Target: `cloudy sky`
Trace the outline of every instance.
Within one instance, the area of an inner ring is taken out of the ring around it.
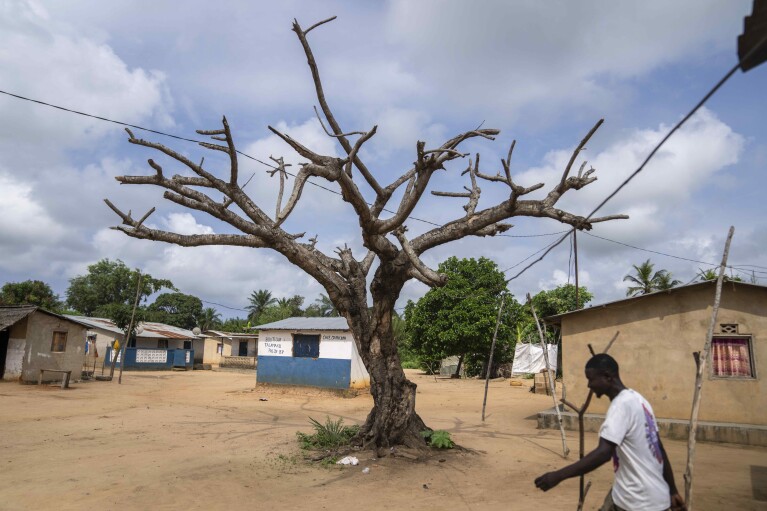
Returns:
[[[736,39],[752,3],[748,0],[691,0],[668,2],[445,0],[230,2],[93,0],[48,1],[0,0],[0,90],[85,112],[193,139],[195,129],[217,129],[226,114],[240,150],[262,160],[283,155],[295,168],[300,159],[266,129],[278,127],[318,152],[338,156],[340,149],[323,132],[312,111],[316,101],[305,57],[290,24],[295,17],[305,27],[336,14],[338,19],[311,32],[310,40],[322,73],[327,99],[346,132],[380,127],[363,156],[381,182],[391,182],[412,164],[417,139],[432,147],[481,124],[503,130],[497,140],[466,144],[463,150],[481,153],[484,173],[496,174],[512,140],[517,139],[511,170],[517,182],[526,186],[558,179],[574,147],[600,117],[606,119],[583,155],[597,170],[598,181],[561,201],[567,209],[584,216],[633,171],[660,139],[736,62]],[[119,221],[103,202],[104,197],[139,216],[153,206],[152,226],[184,232],[226,232],[226,227],[201,214],[193,214],[163,200],[159,189],[119,185],[113,177],[146,173],[151,151],[128,144],[121,126],[0,95],[0,283],[34,279],[46,280],[62,297],[70,279],[101,258],[120,259],[157,277],[171,279],[180,289],[216,306],[225,317],[239,314],[253,289],[269,289],[277,298],[299,294],[313,301],[323,289],[273,251],[221,247],[185,248],[131,239],[109,228]],[[728,226],[737,227],[729,261],[767,284],[767,223],[764,202],[767,160],[767,68],[767,64],[745,74],[738,72],[658,154],[654,161],[601,212],[630,214],[630,220],[600,224],[578,237],[580,280],[603,302],[625,296],[624,274],[647,258],[685,282],[719,261]],[[563,227],[554,221],[518,218],[505,237],[465,240],[427,253],[423,259],[434,267],[448,256],[490,257],[512,277],[527,257],[554,241]],[[363,254],[353,213],[335,194],[311,186],[285,229],[319,236],[319,249],[329,252],[346,243],[360,258]],[[570,242],[565,242],[509,286],[517,298],[573,280]],[[462,216],[462,200],[427,197],[408,221],[411,236],[428,228],[420,219],[439,223]],[[277,183],[256,160],[241,159],[243,177],[256,174],[247,190],[268,212],[273,210]],[[195,160],[203,156],[217,175],[227,175],[226,163],[194,144],[137,131],[137,136],[163,142]],[[459,162],[433,180],[433,190],[462,191],[464,162]],[[503,199],[505,190],[485,182],[481,207]],[[423,284],[408,283],[399,305],[426,292]]]

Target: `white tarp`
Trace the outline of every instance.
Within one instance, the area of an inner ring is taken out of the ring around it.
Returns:
[[[545,370],[545,361],[543,355],[543,350],[539,344],[534,344],[518,343],[515,348],[515,352],[512,369],[512,374],[517,375],[517,374],[536,373]],[[548,344],[548,356],[551,371],[557,369],[557,344]]]

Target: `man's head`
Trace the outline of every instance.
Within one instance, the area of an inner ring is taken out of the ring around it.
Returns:
[[[620,380],[618,363],[615,359],[606,354],[596,354],[587,363],[585,369],[589,389],[593,391],[598,398],[605,394],[612,398],[613,396],[611,390],[618,390],[624,388]]]

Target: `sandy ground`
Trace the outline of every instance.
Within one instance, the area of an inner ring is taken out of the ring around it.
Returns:
[[[484,381],[437,379],[409,370],[409,377],[418,384],[417,410],[431,428],[449,430],[456,442],[472,451],[439,452],[423,462],[391,456],[373,461],[371,453],[362,453],[360,467],[326,467],[306,464],[294,438],[297,431],[311,432],[308,418],[342,417],[347,425],[363,421],[372,404],[371,396],[342,397],[321,391],[301,389],[254,388],[253,374],[210,371],[125,373],[122,386],[114,382],[81,382],[69,389],[0,383],[0,510],[55,509],[143,510],[210,509],[448,509],[455,510],[526,509],[575,510],[577,501],[577,479],[565,482],[545,495],[533,486],[534,477],[564,464],[558,431],[538,431],[531,415],[551,405],[551,397],[530,394],[525,387],[511,387],[508,381],[498,380],[490,383],[486,421],[480,421]],[[699,444],[695,474],[696,510],[767,509],[767,503],[752,500],[750,465],[767,465],[767,450],[719,444]],[[593,484],[585,509],[598,509],[613,477],[608,465],[591,474]],[[665,441],[679,484],[686,456],[686,443]],[[568,433],[572,460],[577,456],[577,434]],[[587,450],[596,445],[596,435],[587,434]]]

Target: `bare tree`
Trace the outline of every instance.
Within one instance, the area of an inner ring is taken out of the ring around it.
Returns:
[[[493,140],[500,130],[478,129],[459,134],[433,150],[417,141],[414,166],[388,185],[382,185],[359,156],[361,147],[376,134],[376,125],[366,132],[343,132],[326,100],[316,61],[306,37],[311,30],[335,18],[330,18],[304,29],[294,19],[293,28],[305,52],[322,113],[331,129],[326,131],[343,148],[344,157],[326,156],[313,152],[298,141],[270,126],[271,130],[308,162],[301,165],[286,203],[281,202],[287,173],[282,158],[274,159],[278,166],[270,174],[280,176],[280,190],[273,218],[253,202],[240,184],[237,153],[229,124],[224,117],[222,129],[197,132],[223,144],[199,143],[204,147],[227,154],[231,160],[227,179],[222,179],[200,164],[161,144],[137,138],[128,130],[130,143],[158,150],[191,170],[195,176],[166,176],[161,166],[151,159],[147,161],[155,172],[151,175],[116,177],[121,184],[154,185],[165,189],[164,198],[181,206],[206,213],[236,228],[240,234],[182,234],[150,228],[143,224],[154,208],[137,221],[107,200],[109,206],[123,221],[115,228],[132,237],[188,246],[225,245],[273,249],[321,283],[338,311],[349,323],[359,352],[370,375],[374,405],[356,440],[363,448],[383,448],[395,445],[418,447],[425,445],[420,432],[428,428],[415,411],[416,385],[404,377],[391,324],[395,303],[405,283],[414,278],[430,286],[443,286],[446,278],[423,263],[420,256],[429,249],[469,236],[492,236],[506,231],[512,226],[502,221],[515,216],[551,218],[580,229],[591,229],[591,224],[627,216],[615,215],[588,220],[555,207],[558,201],[568,190],[582,188],[595,180],[593,167],[584,172],[585,162],[576,176],[568,175],[579,152],[602,121],[595,126],[576,149],[559,182],[540,200],[522,200],[523,196],[543,187],[543,182],[526,188],[512,181],[510,165],[514,142],[496,175],[481,173],[479,154],[466,170],[470,184],[465,193],[431,192],[435,195],[466,198],[465,215],[408,240],[406,221],[427,190],[431,177],[449,161],[469,156],[457,149],[462,142],[477,137]],[[335,250],[335,255],[323,253],[316,248],[316,238],[302,242],[303,234],[288,233],[282,226],[298,204],[309,177],[326,179],[340,187],[342,198],[358,215],[362,242],[368,253],[357,258],[347,246]],[[478,209],[481,180],[508,186],[509,198],[492,207]],[[376,199],[369,205],[358,186],[364,185],[371,189]],[[389,206],[390,198],[404,186],[399,204]],[[367,275],[375,272],[369,288],[372,307],[368,307]],[[223,202],[212,199],[211,194],[223,193]]]

